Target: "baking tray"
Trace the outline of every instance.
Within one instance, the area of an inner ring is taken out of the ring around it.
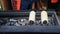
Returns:
[[[55,11],[53,10],[49,11],[51,10],[47,10],[48,14],[49,15],[53,17],[54,21],[53,19],[54,23],[56,23],[56,25],[46,25],[48,26],[42,25],[32,25],[28,26],[30,25],[20,26],[9,26],[5,25],[7,26],[4,25],[0,26],[0,32],[56,32],[54,33],[58,32],[56,33],[60,32],[60,23],[57,16]],[[14,17],[18,18],[16,17],[23,17],[21,18],[25,17],[29,17],[28,16],[30,12],[31,11],[24,10],[22,11],[6,11],[2,12],[1,10],[0,14],[0,18],[5,18],[6,16],[6,18],[10,17],[10,18]],[[41,11],[36,10],[35,13],[36,11],[36,16],[39,17],[39,16],[41,12]],[[54,16],[52,16],[52,15],[53,15]]]

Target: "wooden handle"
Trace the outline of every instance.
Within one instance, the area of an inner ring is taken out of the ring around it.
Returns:
[[[47,8],[45,3],[43,2],[41,1],[43,0],[37,0],[37,6],[39,10],[46,10]]]
[[[32,8],[34,11],[35,7],[35,3],[32,4]]]
[[[2,9],[5,10],[10,10],[11,8],[10,4],[10,0],[0,0],[1,1]]]

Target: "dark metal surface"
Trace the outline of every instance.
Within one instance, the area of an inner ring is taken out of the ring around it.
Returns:
[[[0,28],[0,32],[56,32],[54,33],[58,32],[56,33],[60,32],[60,26],[1,26]]]

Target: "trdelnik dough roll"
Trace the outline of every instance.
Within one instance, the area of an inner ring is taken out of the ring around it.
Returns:
[[[34,11],[31,11],[29,17],[29,22],[31,23],[35,22],[35,15],[36,15]]]
[[[46,11],[42,11],[41,14],[41,20],[42,24],[48,24],[48,15]]]

